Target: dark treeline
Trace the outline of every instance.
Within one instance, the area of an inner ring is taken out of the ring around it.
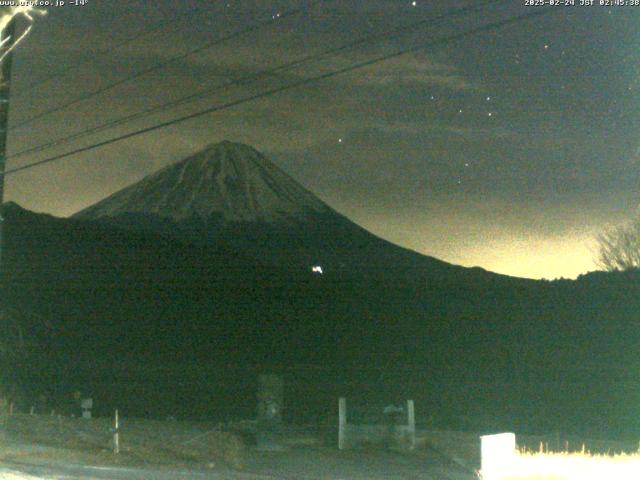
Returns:
[[[25,355],[6,357],[17,365],[11,377],[23,387],[25,403],[45,391],[54,400],[74,388],[92,394],[99,414],[116,407],[136,416],[224,419],[253,416],[255,408],[255,383],[258,372],[282,372],[286,381],[286,418],[299,422],[331,422],[338,396],[345,395],[361,407],[415,399],[419,423],[453,428],[490,430],[511,429],[534,433],[556,431],[614,437],[638,436],[640,421],[635,410],[640,389],[639,335],[640,277],[637,273],[594,273],[573,281],[527,281],[449,265],[385,244],[354,240],[356,248],[340,257],[337,246],[317,245],[328,263],[324,275],[315,275],[298,259],[288,263],[283,254],[270,256],[265,252],[286,251],[286,239],[252,232],[258,255],[252,256],[247,248],[226,240],[210,245],[182,241],[156,232],[136,232],[117,226],[38,215],[10,205],[5,208],[4,299],[21,325]],[[332,225],[332,238],[340,237],[339,226]]]

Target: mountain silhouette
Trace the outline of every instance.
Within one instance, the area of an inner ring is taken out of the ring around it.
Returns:
[[[506,277],[479,269],[460,267],[402,248],[378,238],[331,209],[249,147],[223,142],[148,177],[67,220],[30,212],[14,204],[4,205],[3,298],[12,311],[12,326],[23,321],[17,338],[23,338],[25,354],[11,357],[13,375],[21,381],[27,396],[77,389],[93,394],[97,413],[109,414],[116,406],[129,415],[222,418],[255,414],[255,383],[258,372],[281,373],[286,379],[286,419],[312,422],[334,414],[336,397],[345,396],[373,405],[410,398],[440,427],[482,430],[513,430],[544,433],[553,429],[596,435],[634,435],[640,427],[631,398],[638,389],[635,360],[639,336],[636,313],[640,310],[640,279],[637,272],[591,274],[574,281],[545,282]]]
[[[297,219],[304,219],[305,215],[327,213],[331,211],[329,207],[287,175],[254,148],[245,145],[225,141],[209,146],[197,153],[177,163],[170,165],[76,214],[78,218],[116,217],[123,214],[148,214],[178,222],[197,218],[205,221],[214,216],[227,222],[284,222]]]
[[[323,272],[355,270],[379,274],[390,271],[403,272],[407,275],[456,275],[464,271],[471,276],[498,277],[477,267],[471,271],[395,245],[372,234],[335,211],[277,167],[263,155],[250,146],[224,141],[209,146],[199,152],[154,173],[74,215],[73,219],[96,220],[123,228],[160,234],[198,245],[222,245],[242,252],[246,255],[284,267],[298,269],[321,268]]]

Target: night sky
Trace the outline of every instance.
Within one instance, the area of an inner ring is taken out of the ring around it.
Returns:
[[[432,47],[104,147],[7,177],[6,198],[32,210],[65,217],[158,169],[224,138],[254,146],[331,206],[374,233],[406,247],[457,264],[531,278],[573,277],[593,269],[594,234],[631,216],[639,205],[640,140],[640,7],[584,7],[554,7],[550,14]],[[215,85],[375,33],[429,18],[452,9],[482,2],[369,0],[300,2],[258,1],[89,0],[85,6],[50,7],[48,16],[35,19],[34,29],[15,53],[10,116],[12,125],[240,29],[309,4],[308,12],[276,20],[273,24],[175,62],[171,65],[9,132],[9,169],[210,106],[231,101],[310,76],[543,8],[524,6],[524,0],[497,2],[465,17],[450,17],[396,37],[390,37],[239,87],[229,88],[191,104],[154,115],[33,155],[10,158],[17,152]],[[44,84],[38,81],[76,64],[81,66]],[[161,22],[165,26],[132,42],[125,41]]]

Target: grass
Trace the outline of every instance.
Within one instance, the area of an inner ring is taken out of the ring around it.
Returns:
[[[55,458],[70,463],[102,465],[208,468],[242,469],[245,461],[245,446],[238,435],[217,430],[214,426],[175,421],[158,421],[138,419],[122,419],[120,430],[120,454],[113,454],[113,436],[110,419],[86,419],[39,415],[14,415],[6,419],[6,427],[0,459],[14,460]]]
[[[497,470],[490,475],[480,476],[483,480],[601,480],[605,479],[618,480],[637,480],[640,476],[640,453],[600,454],[592,454],[586,451],[576,452],[533,452],[525,450],[519,450],[510,458],[506,458]]]
[[[56,462],[90,465],[165,468],[242,469],[246,463],[247,451],[241,436],[243,429],[250,433],[253,428],[249,425],[242,428],[226,426],[223,431],[215,426],[170,420],[160,421],[122,418],[120,432],[121,454],[113,454],[111,424],[111,419],[85,419],[40,415],[14,415],[5,419],[4,438],[0,438],[0,460]],[[640,480],[640,452],[636,452],[637,445],[608,442],[587,441],[587,447],[581,449],[581,441],[574,439],[561,441],[558,435],[547,437],[518,436],[518,443],[525,446],[501,464],[492,477],[486,476],[482,480]],[[425,430],[418,435],[416,450],[438,452],[471,472],[480,470],[480,438],[477,433]],[[314,449],[325,448],[322,433],[313,429],[303,431],[289,431],[284,437],[283,444],[294,449],[307,448]],[[565,445],[565,441],[580,451],[549,452],[542,448],[545,444]],[[332,437],[328,452],[335,448],[335,438]],[[627,453],[607,454],[608,450]],[[591,454],[587,448],[601,453]]]

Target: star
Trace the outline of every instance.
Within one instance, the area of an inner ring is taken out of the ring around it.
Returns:
[[[338,143],[342,143],[343,141],[342,137],[341,139],[340,137],[338,140]]]
[[[417,3],[416,1],[413,1],[412,4],[413,7],[416,7]]]
[[[490,117],[494,114],[492,112],[488,112],[488,114],[486,114]]]
[[[544,48],[546,51],[549,47],[549,45],[547,44],[546,45],[545,43]]]
[[[491,99],[490,95],[489,97],[488,95],[486,98],[487,101],[490,101]]]

